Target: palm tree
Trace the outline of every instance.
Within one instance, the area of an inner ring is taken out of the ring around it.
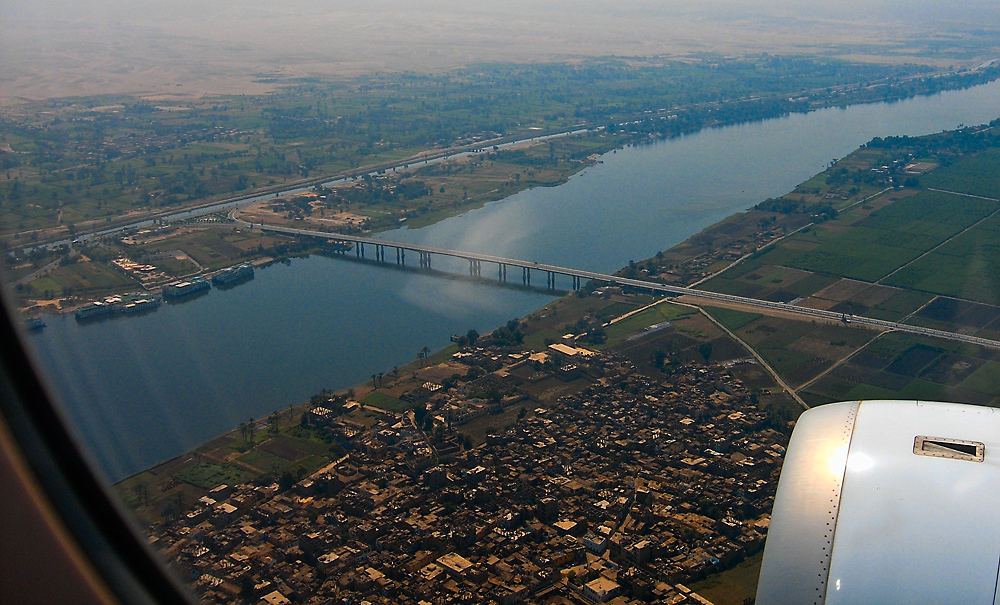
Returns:
[[[426,346],[421,348],[418,356],[421,360],[421,365],[424,366],[424,361],[430,353],[430,349]]]
[[[373,388],[376,388],[376,374],[372,374],[371,377],[373,384]]]
[[[382,386],[383,372],[379,372],[378,375],[378,383],[380,387]]]

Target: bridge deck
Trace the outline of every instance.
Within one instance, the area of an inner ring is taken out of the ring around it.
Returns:
[[[261,230],[292,235],[301,235],[356,243],[389,247],[406,250],[511,266],[569,276],[676,295],[684,295],[706,300],[725,302],[831,320],[841,321],[848,317],[852,323],[880,329],[898,331],[1000,349],[1000,341],[945,331],[860,316],[846,316],[840,313],[819,309],[814,309],[787,304],[636,279],[548,264],[474,252],[462,251],[413,243],[399,242],[369,237],[324,232],[275,226],[264,226]]]

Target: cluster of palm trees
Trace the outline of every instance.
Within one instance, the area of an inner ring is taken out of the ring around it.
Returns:
[[[379,373],[371,375],[372,380],[373,384],[373,388],[377,388],[383,386],[382,380],[385,375],[383,372],[379,372]],[[394,366],[392,370],[391,375],[398,376],[398,366]],[[353,397],[352,393],[349,397]]]
[[[386,373],[380,372],[371,374],[372,385],[373,389],[383,387],[383,379]],[[421,368],[425,365],[427,357],[430,355],[431,351],[427,346],[422,347],[417,356],[421,363]],[[391,373],[394,376],[398,375],[398,367],[394,367]]]
[[[257,427],[256,420],[251,416],[248,421],[240,424],[239,427],[240,433],[243,440],[243,445],[245,446],[252,443],[257,431]],[[276,435],[280,432],[279,425],[279,415],[277,411],[273,411],[267,418],[269,432]]]
[[[240,423],[239,428],[245,446],[246,445],[252,442],[256,433],[256,426],[254,417],[250,417],[248,422]]]
[[[423,346],[420,350],[418,354],[418,358],[421,362],[421,366],[423,367],[427,358],[431,352],[431,350],[427,346]]]

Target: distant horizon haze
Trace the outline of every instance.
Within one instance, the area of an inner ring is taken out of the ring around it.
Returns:
[[[945,67],[1000,48],[1000,6],[985,0],[907,4],[885,0],[845,0],[817,5],[781,0],[742,2],[733,0],[679,1],[626,0],[618,3],[599,0],[532,2],[517,0],[475,5],[455,0],[377,0],[363,4],[314,0],[207,2],[134,0],[8,0],[0,5],[0,99],[10,100],[116,93],[175,94],[263,93],[274,86],[263,77],[339,76],[388,71],[436,72],[488,61],[527,62],[576,60],[586,57],[682,57],[710,53],[726,54],[787,53],[818,54],[868,60],[932,62]]]

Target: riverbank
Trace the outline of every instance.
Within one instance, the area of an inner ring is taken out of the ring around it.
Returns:
[[[83,326],[57,318],[32,337],[69,412],[113,478],[121,478],[200,444],[246,420],[328,388],[343,389],[414,360],[423,345],[435,350],[448,344],[448,336],[475,328],[481,333],[545,305],[552,299],[543,293],[485,286],[459,278],[445,279],[358,262],[346,262],[314,256],[262,271],[253,285],[205,296],[134,319]],[[877,132],[934,132],[955,121],[977,123],[995,111],[996,89],[992,86],[899,103],[834,110],[723,129],[702,131],[696,135],[618,151],[556,188],[535,188],[420,230],[400,230],[386,238],[522,258],[610,274],[631,259],[650,258],[710,226],[763,200],[786,193]],[[231,230],[224,238],[203,237],[200,261],[231,246],[251,245]],[[435,269],[467,274],[467,265],[450,267],[435,260]]]
[[[512,147],[487,151],[436,164],[424,165],[347,182],[256,202],[241,213],[249,221],[344,232],[379,233],[405,225],[414,230],[539,186],[552,187],[565,183],[572,175],[597,162],[601,153],[618,148],[624,138],[597,133],[522,142]],[[162,222],[50,250],[38,249],[13,268],[12,279],[19,280],[14,292],[24,313],[66,313],[91,301],[138,288],[153,293],[169,282],[264,258],[283,259],[318,251],[317,247],[280,236],[270,236],[241,228],[232,221],[235,209],[227,214],[205,215],[178,222]]]
[[[891,186],[892,174],[873,171],[873,167],[884,165],[888,153],[877,148],[862,148],[845,157],[783,196],[763,201],[753,208],[724,219],[676,245],[645,260],[629,264],[620,271],[638,278],[683,284],[714,284],[713,277],[740,263],[753,262],[763,254],[840,214],[862,212],[864,216],[903,203],[908,203],[915,191]],[[625,346],[626,351],[636,347],[627,343],[659,326],[675,329],[694,320],[667,303],[651,307],[652,298],[590,283],[581,292],[566,294],[499,331],[517,329],[520,335],[519,346],[525,355],[544,352],[550,344],[571,340],[597,350]],[[417,361],[372,375],[372,381],[341,392],[346,399],[398,413],[413,405],[404,396],[426,379],[440,381],[461,368],[449,364],[458,346],[452,345],[428,358],[423,350]],[[705,337],[712,328],[694,324],[684,333],[696,336],[686,348],[696,345],[705,361],[731,361],[733,349],[757,347],[758,337],[740,339],[734,332],[762,315],[711,307],[706,309],[718,326],[728,325],[727,338]],[[811,344],[814,355],[829,348],[829,355],[849,356],[875,336],[853,326],[812,324],[811,330],[822,332],[830,345]],[[788,404],[797,394],[786,385],[787,393],[770,392],[760,399],[765,410],[792,420],[800,408]],[[638,349],[636,364],[663,363],[672,357],[675,345]],[[792,366],[765,350],[766,363],[757,357],[780,385]],[[800,291],[808,280],[812,290],[822,289],[837,280],[821,275],[795,276]],[[771,318],[794,332],[802,321],[778,314]],[[812,374],[790,374],[795,386],[815,380]],[[423,375],[425,366],[436,366],[443,363],[442,376]],[[865,175],[868,180],[861,182],[843,178],[851,174]],[[724,356],[713,355],[713,349],[728,351]]]
[[[621,149],[623,144],[647,143],[687,135],[700,129],[752,121],[844,103],[847,96],[823,100],[819,97],[748,118],[742,111],[726,110],[692,106],[677,114],[659,112],[585,132],[580,130],[546,134],[511,145],[501,143],[494,149],[481,142],[469,147],[479,153],[448,151],[443,154],[460,156],[452,161],[422,165],[391,162],[383,169],[369,170],[362,181],[351,181],[348,189],[356,193],[317,199],[329,189],[318,185],[316,192],[297,188],[290,199],[280,200],[280,212],[272,211],[269,215],[294,224],[312,220],[334,231],[345,227],[347,231],[364,228],[372,232],[382,232],[406,225],[415,230],[538,186],[561,185],[609,150]],[[15,281],[43,266],[49,274],[34,277],[29,283],[18,284],[15,294],[29,308],[31,299],[50,301],[84,293],[92,299],[129,290],[137,281],[103,265],[100,259],[129,254],[143,256],[148,250],[105,245],[119,236],[111,235],[103,242],[89,241],[85,235],[57,250],[36,249],[11,261]],[[227,251],[216,245],[204,264],[222,268],[254,258],[244,243],[226,263]],[[286,242],[255,242],[262,255],[284,257]],[[363,227],[336,221],[337,215],[359,217]],[[259,205],[275,203],[271,197],[253,194]],[[73,308],[84,303],[85,299],[49,307]],[[184,271],[174,267],[167,271],[168,277],[181,278]],[[134,231],[159,231],[163,226],[155,223]],[[209,222],[210,217],[188,217],[187,221]],[[159,254],[166,250],[159,246],[147,252]],[[682,121],[668,118],[682,114],[688,116]],[[81,256],[93,262],[75,263]],[[975,82],[989,75],[977,73]],[[188,242],[182,245],[201,245],[206,242]],[[376,201],[388,195],[393,201]],[[531,145],[525,153],[518,146]],[[919,95],[919,87],[909,92]]]

